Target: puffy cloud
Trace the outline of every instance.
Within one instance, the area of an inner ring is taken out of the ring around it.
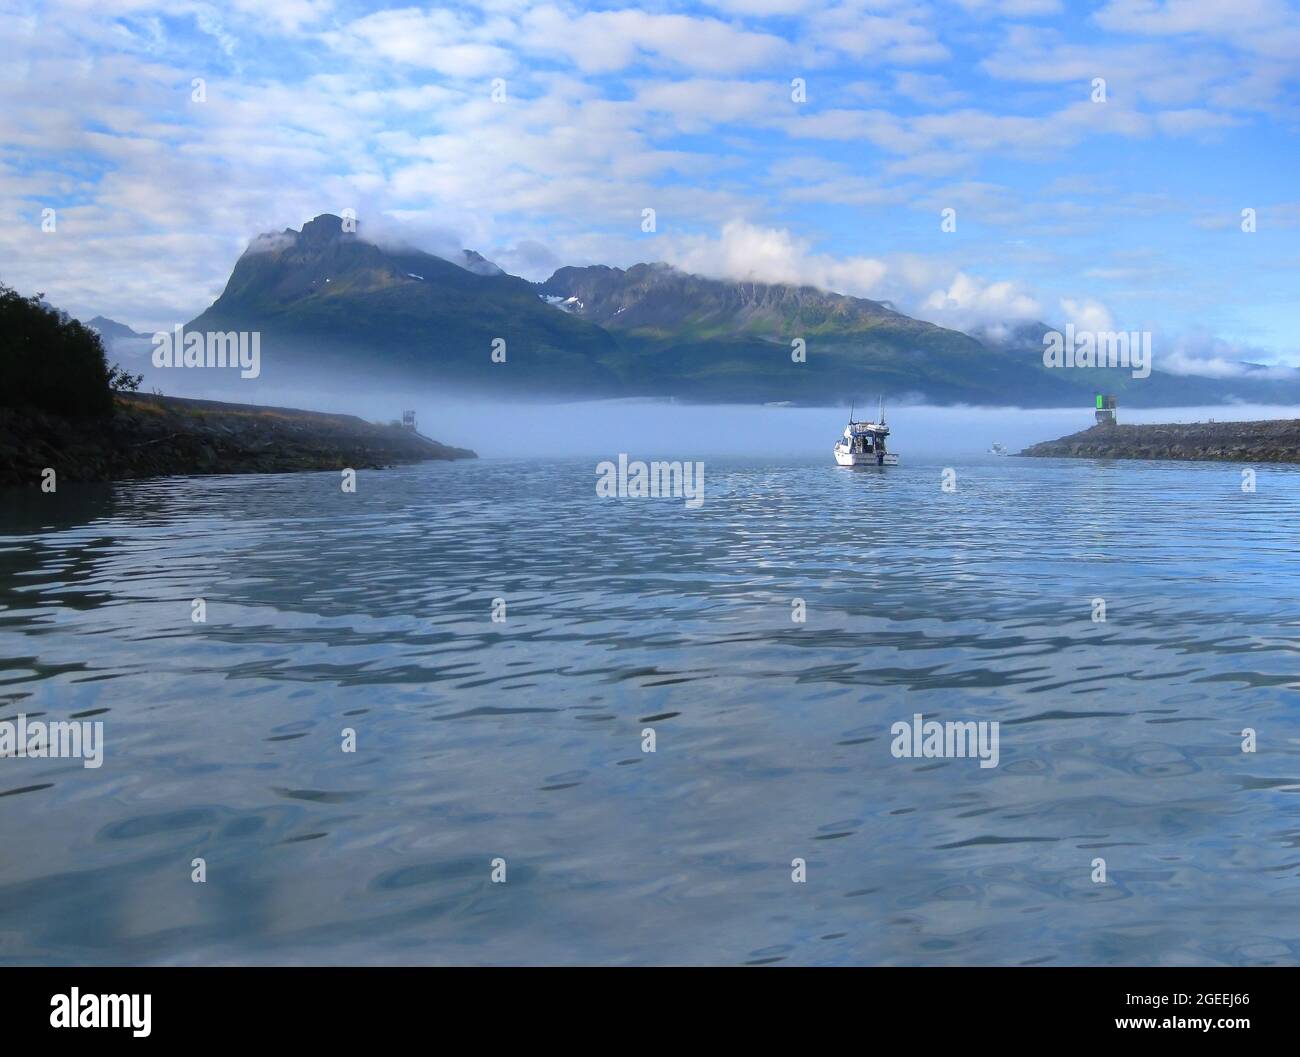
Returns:
[[[725,225],[717,236],[694,236],[671,242],[665,260],[684,270],[731,280],[797,284],[892,303],[900,310],[946,327],[967,331],[989,326],[1038,318],[1042,311],[1038,298],[1010,280],[983,280],[938,259],[909,255],[887,258],[835,255],[816,252],[807,241],[782,228],[766,227],[738,219]]]
[[[798,15],[818,6],[821,0],[705,0],[710,7],[735,15],[763,18],[768,17]]]
[[[955,329],[970,331],[983,327],[1036,318],[1040,313],[1039,301],[1010,281],[985,281],[958,271],[945,288],[932,291],[918,306],[916,314],[932,322]]]
[[[480,18],[443,8],[386,10],[367,15],[326,36],[339,52],[362,48],[382,60],[435,70],[453,77],[500,76],[514,67],[518,52],[562,57],[587,74],[617,72],[640,62],[713,74],[726,74],[778,64],[788,46],[778,37],[713,17],[649,12],[630,7],[620,10],[587,11],[550,4],[536,4],[515,11],[489,12]]]
[[[634,9],[589,12],[577,15],[546,4],[528,11],[521,23],[523,45],[532,50],[561,54],[587,73],[608,72],[623,69],[644,58],[660,65],[716,74],[768,68],[781,62],[789,46],[781,38],[764,32],[751,31],[717,19],[674,14],[657,14]]]
[[[912,71],[901,71],[895,74],[894,89],[898,95],[924,105],[934,107],[944,107],[953,105],[961,101],[966,97],[966,93],[954,90],[946,78],[936,74],[925,74]]]
[[[447,9],[423,10],[409,8],[376,12],[351,22],[342,30],[328,34],[326,39],[341,53],[364,48],[382,60],[435,70],[452,77],[501,76],[513,70],[514,61],[510,51],[495,44],[494,37],[504,29],[499,24],[477,25],[468,18]]]
[[[1073,324],[1077,330],[1090,331],[1110,331],[1115,329],[1111,313],[1105,305],[1095,300],[1086,298],[1080,299],[1062,298],[1059,305],[1065,322]]]
[[[536,276],[558,262],[667,259],[702,272],[795,281],[886,300],[943,324],[966,327],[1034,315],[1065,291],[1081,319],[1103,300],[1126,307],[1120,272],[1095,266],[1103,255],[1072,252],[1081,231],[1131,246],[1140,225],[1161,213],[1160,263],[1196,253],[1174,233],[1212,239],[1194,220],[1217,212],[1232,229],[1242,206],[1260,204],[1259,246],[1296,219],[1265,188],[1254,203],[1201,197],[1141,203],[1142,180],[1182,158],[1168,144],[1226,135],[1289,105],[1294,91],[1294,17],[1276,0],[1248,0],[1223,14],[1219,3],[1110,0],[1085,36],[1021,23],[1054,12],[1056,0],[959,0],[960,7],[877,0],[711,0],[701,14],[672,5],[582,4],[568,0],[478,0],[477,4],[400,6],[367,14],[330,0],[236,1],[220,6],[200,0],[49,0],[39,14],[0,12],[13,60],[0,67],[0,253],[6,281],[46,293],[74,311],[120,317],[143,328],[198,309],[218,291],[249,236],[354,207],[373,238],[400,238],[437,250],[472,245],[513,271]],[[1049,250],[1054,288],[1035,293],[1009,276],[1040,275],[1015,255]],[[1165,270],[1149,271],[1152,300],[1198,299]],[[932,209],[957,205],[963,234],[938,245]],[[1107,76],[1111,95],[1104,107],[1086,99],[1092,76]],[[831,228],[839,256],[794,233]],[[59,207],[58,236],[39,232],[39,211]],[[659,234],[640,233],[641,209],[658,210]],[[190,79],[207,77],[207,103],[190,103]],[[489,78],[508,78],[508,102],[490,100]],[[789,98],[793,76],[807,79],[808,102]],[[1061,171],[1079,176],[1072,189],[1051,184]],[[980,249],[969,243],[967,220],[979,220]],[[1224,271],[1250,283],[1249,260]],[[971,54],[988,40],[996,43],[982,65]]]
[[[1094,77],[1106,80],[1107,104],[1093,104],[1101,118],[1116,104],[1129,109],[1139,102],[1177,111],[1208,104],[1220,111],[1271,110],[1283,96],[1286,82],[1295,78],[1291,61],[1242,53],[1235,42],[1226,46],[1207,38],[1188,37],[1173,44],[1161,39],[1107,39],[1067,40],[1059,31],[1045,27],[1017,25],[1007,30],[1000,44],[979,62],[982,69],[1001,80],[1035,84],[1077,85],[1078,98],[1087,99]]]
[[[1049,15],[1059,13],[1062,9],[1062,0],[957,0],[958,4],[969,12],[984,15],[994,14],[1014,18]]]
[[[262,19],[268,19],[283,31],[293,33],[320,22],[333,8],[333,0],[274,0],[270,4],[264,0],[232,0],[233,7],[242,13]]]
[[[1217,378],[1251,377],[1257,379],[1283,379],[1295,381],[1296,368],[1274,364],[1275,354],[1253,344],[1225,339],[1202,328],[1197,328],[1177,335],[1156,335],[1153,339],[1153,359],[1158,370],[1180,375],[1194,375]]]
[[[689,132],[703,132],[722,124],[743,123],[751,128],[773,127],[782,118],[788,118],[796,112],[796,105],[792,102],[790,85],[785,82],[689,78],[673,81],[642,81],[637,84],[635,102],[653,116],[665,115],[671,118],[676,129]]]
[[[713,277],[762,282],[806,285],[862,297],[871,296],[888,270],[884,262],[868,257],[841,258],[813,252],[808,242],[793,235],[787,229],[763,227],[741,220],[726,223],[718,237],[694,236],[680,239],[670,245],[665,260],[684,270]]]
[[[1162,37],[1195,38],[1228,43],[1244,51],[1291,58],[1300,52],[1300,26],[1294,6],[1286,0],[1242,0],[1229,4],[1216,0],[1111,0],[1092,16],[1098,25],[1108,30]]]
[[[505,271],[536,281],[541,281],[549,277],[559,267],[565,263],[551,248],[536,240],[521,240],[510,248],[490,254]]]
[[[842,53],[856,60],[873,59],[906,65],[944,61],[950,57],[949,49],[940,41],[931,27],[925,23],[930,12],[927,8],[880,10],[890,7],[867,0],[844,0],[813,10],[808,17],[808,37],[811,43],[827,50]]]

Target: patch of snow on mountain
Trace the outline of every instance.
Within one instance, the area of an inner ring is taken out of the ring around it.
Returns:
[[[571,296],[567,298],[561,296],[541,294],[540,297],[549,304],[563,311],[571,313],[575,311],[581,311],[584,307],[583,302],[575,296]]]

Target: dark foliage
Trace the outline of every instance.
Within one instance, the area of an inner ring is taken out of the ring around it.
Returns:
[[[109,385],[112,390],[119,392],[137,392],[143,380],[143,374],[132,374],[115,362],[109,370]]]
[[[40,294],[24,297],[0,282],[0,406],[34,408],[71,417],[91,417],[109,414],[112,408],[109,371],[100,334],[43,302]]]

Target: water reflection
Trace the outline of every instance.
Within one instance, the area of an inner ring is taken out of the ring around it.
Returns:
[[[105,766],[89,771],[73,760],[0,760],[0,959],[11,962],[207,962],[1140,963],[1300,961],[1300,918],[1286,914],[1297,873],[1296,552],[1300,475],[1271,468],[1247,497],[1232,466],[978,461],[957,464],[958,492],[941,493],[939,463],[861,474],[812,461],[710,461],[702,510],[673,501],[601,501],[594,494],[594,460],[434,465],[363,474],[357,495],[342,494],[335,474],[160,481],[6,496],[0,528],[0,717],[93,715],[105,722]],[[1001,722],[1001,765],[889,756],[889,725],[914,715]],[[1240,752],[1245,726],[1261,732],[1258,753]],[[1107,859],[1108,884],[1091,883],[1095,857]],[[792,859],[806,860],[807,884],[791,884]],[[1093,598],[1106,598],[1107,622],[1091,621]],[[207,860],[207,884],[190,881],[197,857]],[[506,860],[507,883],[490,881],[495,858]],[[507,621],[490,620],[494,598],[506,599]],[[807,623],[791,621],[793,599],[805,601]],[[345,728],[356,732],[356,753],[341,751]]]

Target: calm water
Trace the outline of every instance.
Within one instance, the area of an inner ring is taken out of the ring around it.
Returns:
[[[0,961],[15,962],[1176,964],[1300,962],[1300,551],[1300,472],[1260,467],[1256,494],[1242,494],[1238,466],[992,460],[957,463],[958,492],[940,492],[940,462],[856,472],[813,461],[706,460],[706,501],[597,499],[593,459],[532,464],[488,460],[362,473],[357,495],[342,495],[337,474],[162,481],[2,497],[0,531],[0,718],[81,716],[105,723],[105,764],[95,771],[74,760],[0,759]],[[889,726],[914,715],[1001,722],[1000,764],[892,757]],[[1258,753],[1241,752],[1242,727],[1258,730]],[[207,624],[190,621],[193,598],[207,600]],[[190,882],[193,858],[207,860],[207,883]],[[807,860],[807,883],[791,883],[792,859]],[[791,621],[791,599],[805,599],[807,623]],[[1106,859],[1108,883],[1092,883],[1094,858]],[[1106,599],[1107,622],[1092,622],[1092,598]],[[342,729],[356,730],[357,752],[341,752]],[[491,622],[493,598],[506,599],[506,623]],[[496,857],[506,860],[507,883],[489,879]],[[645,728],[656,731],[657,752],[641,752]]]

